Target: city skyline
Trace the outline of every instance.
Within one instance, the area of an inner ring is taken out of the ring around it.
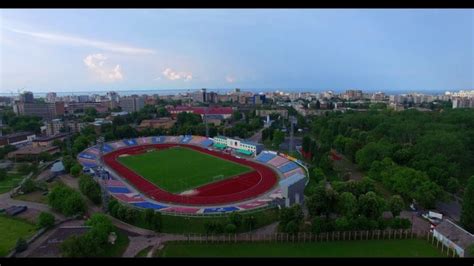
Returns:
[[[10,93],[22,89],[34,92],[56,91],[61,92],[123,90],[178,90],[204,88],[296,88],[320,90],[330,89],[341,90],[352,88],[386,91],[439,91],[469,89],[474,87],[474,35],[472,10],[349,10],[345,9],[337,10],[164,10],[5,10],[1,10],[0,93]]]

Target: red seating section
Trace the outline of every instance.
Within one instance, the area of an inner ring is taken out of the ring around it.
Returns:
[[[126,179],[139,190],[154,200],[165,203],[175,203],[193,205],[210,205],[236,202],[254,198],[268,191],[276,184],[278,179],[276,173],[268,167],[255,162],[237,158],[231,155],[217,152],[191,145],[181,144],[149,144],[145,145],[127,147],[111,152],[103,156],[104,163],[113,169],[124,178]],[[120,155],[129,154],[139,154],[153,147],[157,149],[166,149],[174,146],[182,146],[193,149],[200,152],[208,154],[241,164],[253,168],[255,171],[230,178],[197,188],[195,189],[198,193],[191,195],[181,195],[173,194],[163,190],[123,165],[116,160]]]

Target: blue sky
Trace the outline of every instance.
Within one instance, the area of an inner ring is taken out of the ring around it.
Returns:
[[[0,11],[0,92],[15,92],[23,87],[34,92],[57,91],[90,91],[143,89],[234,88],[300,88],[317,90],[358,88],[369,90],[453,90],[474,88],[474,10],[400,9],[396,10],[330,9],[243,9],[237,10],[215,9],[181,9],[177,10],[135,9],[58,9],[4,10]]]

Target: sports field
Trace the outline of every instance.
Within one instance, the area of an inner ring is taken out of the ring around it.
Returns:
[[[372,240],[342,241],[311,243],[261,243],[217,244],[189,244],[167,243],[163,249],[158,254],[158,256],[165,257],[443,257],[444,255],[437,249],[425,240],[413,239],[403,239],[401,240]]]
[[[245,173],[251,171],[252,169],[242,165],[186,148],[180,147],[174,147],[167,149],[154,151],[132,156],[119,157],[118,161],[127,167],[161,188],[169,192],[178,193],[185,191],[210,183],[222,180],[229,177]]]
[[[22,237],[26,240],[28,237],[32,236],[35,232],[35,225],[29,223],[18,219],[8,217],[4,215],[0,215],[0,257],[6,256],[12,248],[14,248],[18,238]]]

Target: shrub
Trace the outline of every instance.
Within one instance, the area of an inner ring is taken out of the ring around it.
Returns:
[[[20,252],[24,251],[28,248],[28,244],[27,244],[26,240],[21,237],[17,240],[15,247],[16,252]]]
[[[55,221],[55,217],[50,213],[46,212],[41,212],[39,216],[38,215],[37,226],[40,228],[49,228],[53,226]]]
[[[228,233],[235,233],[237,228],[235,224],[231,223],[230,223],[226,225],[225,228],[225,232]]]

